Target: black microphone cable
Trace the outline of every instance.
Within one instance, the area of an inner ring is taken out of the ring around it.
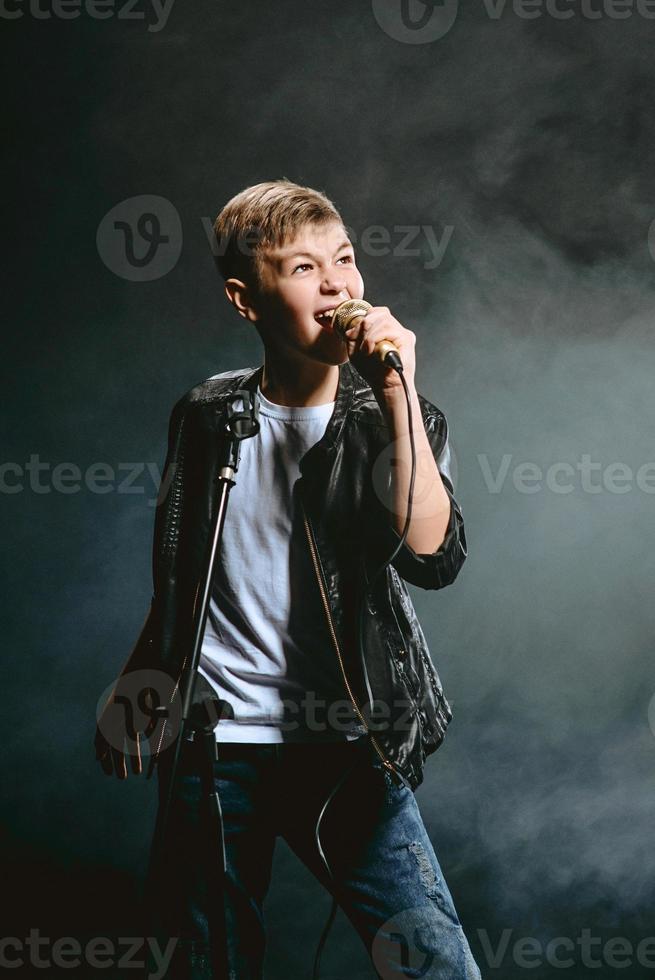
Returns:
[[[377,580],[405,544],[410,525],[416,472],[416,454],[412,416],[411,401],[400,358],[396,352],[390,350],[385,357],[385,362],[398,372],[406,398],[410,439],[411,461],[411,472],[408,492],[407,513],[400,540],[391,554],[377,569],[369,582],[364,564],[366,586],[361,598],[358,613],[358,651],[368,698],[368,704],[372,706],[373,698],[365,660],[363,636],[363,613],[365,603]],[[326,857],[320,841],[320,825],[328,806],[351,772],[360,764],[361,760],[357,760],[339,780],[330,793],[320,812],[315,827],[315,837],[318,851],[329,876],[336,886],[336,881]],[[329,915],[318,943],[314,961],[312,980],[319,980],[320,959],[330,930],[335,918],[338,906],[338,899],[334,894]],[[398,770],[395,771],[402,783],[411,789],[410,785]]]

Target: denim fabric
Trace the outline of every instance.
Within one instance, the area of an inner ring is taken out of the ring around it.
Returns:
[[[414,977],[429,980],[479,980],[480,973],[474,961],[413,794],[407,785],[396,785],[365,737],[349,742],[261,744],[221,743],[213,774],[222,806],[228,874],[225,901],[231,980],[261,980],[265,948],[264,901],[269,887],[275,839],[280,836],[337,900],[364,943],[379,978]],[[186,746],[166,846],[163,919],[166,935],[181,937],[168,976],[180,980],[216,980],[209,964],[208,915],[212,907],[211,884],[218,855],[206,838],[199,812],[200,783]],[[315,824],[332,789],[345,777],[326,809],[320,824],[320,843],[332,873],[328,874],[315,841]],[[307,973],[309,978],[319,931],[314,942],[307,944]],[[165,785],[166,768],[161,761],[160,788]]]

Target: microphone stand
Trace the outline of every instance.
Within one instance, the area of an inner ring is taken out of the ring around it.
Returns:
[[[201,825],[205,831],[208,846],[215,842],[214,852],[205,866],[215,871],[215,877],[210,874],[209,932],[212,966],[215,977],[221,980],[229,976],[224,894],[225,890],[226,860],[221,804],[214,782],[214,763],[220,758],[214,728],[224,718],[234,718],[231,704],[213,695],[204,695],[200,701],[194,700],[199,664],[210,599],[214,568],[221,545],[229,495],[239,463],[241,440],[257,435],[260,428],[258,419],[259,409],[255,393],[244,389],[234,392],[232,399],[243,399],[243,410],[237,412],[234,403],[228,405],[220,430],[223,442],[217,486],[216,506],[210,534],[210,544],[197,591],[199,603],[190,657],[180,683],[183,692],[179,731],[175,739],[173,757],[166,778],[167,782],[158,810],[151,849],[146,888],[146,907],[156,909],[163,901],[164,884],[161,872],[164,867],[164,851],[183,742],[191,745],[192,758],[201,780]],[[169,709],[162,707],[155,711],[165,726]],[[147,778],[152,775],[157,759],[152,755]]]

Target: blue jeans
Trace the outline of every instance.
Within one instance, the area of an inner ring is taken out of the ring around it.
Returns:
[[[221,743],[213,774],[222,807],[227,867],[225,902],[230,980],[261,980],[266,940],[263,907],[269,885],[276,836],[280,835],[329,892],[334,895],[366,947],[379,978],[415,977],[430,980],[480,980],[480,973],[474,961],[413,794],[406,785],[397,786],[365,736],[352,742],[259,744]],[[162,912],[167,936],[180,936],[169,978],[207,980],[214,977],[209,964],[208,914],[211,908],[211,863],[199,813],[200,785],[185,745],[166,849],[166,905]],[[315,824],[332,789],[346,776],[325,810],[319,826],[320,844],[331,871],[327,872],[315,840]],[[307,976],[311,975],[315,945],[307,951]]]

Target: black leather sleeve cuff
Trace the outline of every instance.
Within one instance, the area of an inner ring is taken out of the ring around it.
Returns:
[[[446,480],[442,475],[443,483],[451,502],[451,510],[445,536],[439,548],[431,554],[418,554],[405,542],[392,564],[401,577],[411,584],[427,589],[439,589],[451,584],[455,579],[467,556],[467,545],[462,514],[460,509]],[[402,537],[393,526],[389,525],[389,554],[398,544]]]

